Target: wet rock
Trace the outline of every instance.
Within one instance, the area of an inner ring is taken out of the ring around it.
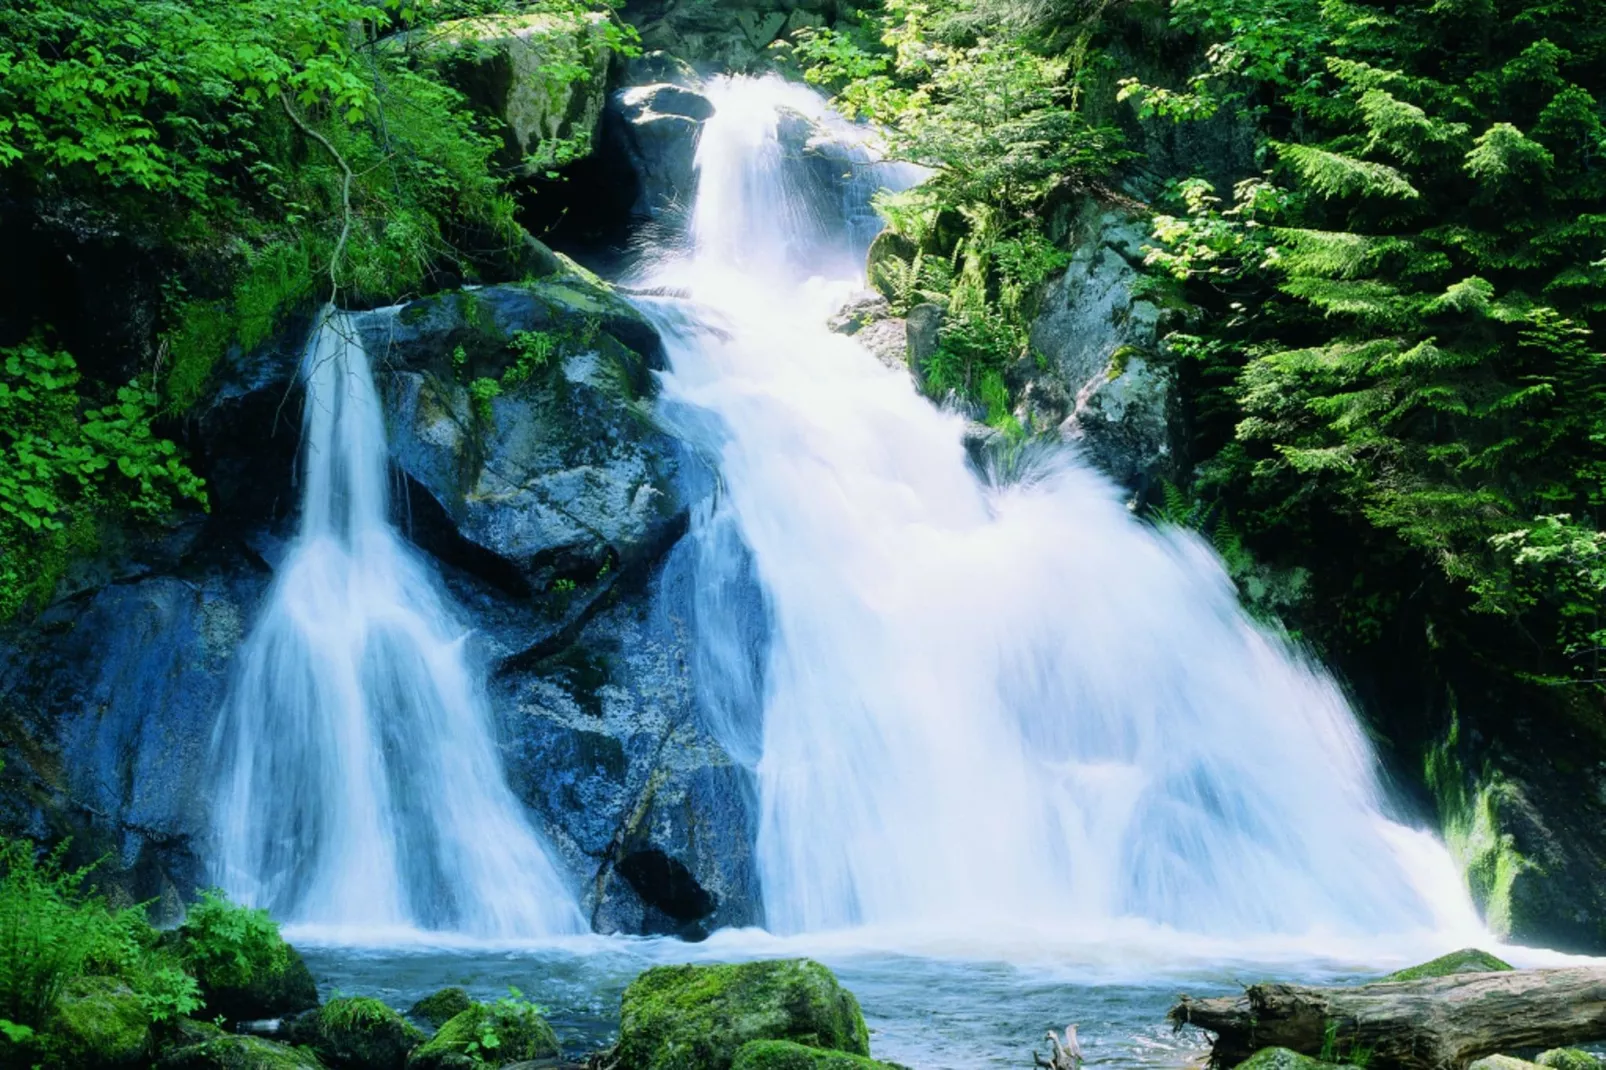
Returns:
[[[470,1008],[473,1002],[463,988],[454,986],[442,989],[416,1002],[407,1012],[409,1017],[438,1029],[444,1022]]]
[[[906,322],[908,362],[912,368],[923,369],[925,364],[937,351],[940,339],[940,332],[944,316],[943,307],[932,303],[922,303],[911,308],[905,318]]]
[[[537,173],[555,165],[554,147],[563,141],[581,157],[590,152],[600,128],[611,54],[604,34],[607,16],[599,13],[576,17],[540,12],[485,15],[448,22],[431,29],[424,51],[468,99],[500,122],[504,132],[506,163],[527,173]],[[585,72],[581,77],[570,76],[575,69]]]
[[[690,61],[699,68],[736,71],[755,71],[774,65],[770,46],[784,35],[806,25],[823,25],[836,16],[836,6],[831,0],[740,0],[734,3],[705,0],[674,2],[670,0],[632,0],[622,12],[624,19],[639,28],[645,48],[666,51]]]
[[[67,983],[56,1003],[56,1013],[49,1030],[51,1052],[69,1066],[112,1068],[148,1065],[151,1036],[151,1019],[140,996],[118,979],[92,976],[77,978]]]
[[[1046,284],[1040,312],[1029,329],[1033,351],[1048,362],[1044,372],[1032,361],[1016,373],[1028,425],[1059,428],[1063,437],[1078,444],[1087,458],[1116,480],[1138,490],[1154,479],[1176,476],[1180,435],[1174,375],[1158,353],[1162,309],[1138,295],[1142,244],[1148,239],[1145,223],[1124,212],[1088,207],[1078,224],[1072,260],[1064,273]]]
[[[1420,965],[1394,972],[1382,979],[1389,982],[1410,981],[1445,976],[1457,973],[1509,971],[1514,967],[1488,953],[1477,949],[1469,948],[1450,953]]]
[[[908,332],[905,320],[894,316],[886,299],[875,291],[867,290],[851,296],[826,324],[832,331],[852,337],[887,367],[906,373],[910,371]]]
[[[325,1070],[317,1058],[307,1050],[283,1045],[255,1037],[232,1035],[223,1035],[202,1043],[180,1047],[168,1052],[158,1063],[159,1070]]]
[[[342,997],[331,1000],[316,1010],[304,1013],[287,1023],[284,1032],[288,1042],[311,1048],[328,1067],[348,1067],[354,1070],[402,1070],[411,1051],[425,1041],[425,1034],[379,1000],[368,997]]]
[[[713,112],[712,104],[701,93],[695,76],[655,70],[643,71],[651,75],[669,74],[678,78],[675,82],[657,81],[623,87],[610,98],[607,124],[608,140],[622,167],[635,175],[637,186],[631,213],[639,219],[680,223],[690,211],[696,184],[695,155],[702,124]]]
[[[868,1057],[868,1033],[856,999],[838,984],[832,972],[814,961],[799,959],[707,966],[668,966],[651,968],[633,981],[622,997],[620,1039],[613,1053],[616,1064],[643,1070],[675,1070],[694,1066],[704,1070],[730,1070],[744,1044],[761,1040],[789,1040],[815,1048]]]
[[[553,1030],[532,1006],[505,1001],[489,1005],[476,1003],[444,1023],[435,1035],[413,1052],[406,1065],[411,1070],[477,1070],[533,1060],[554,1058],[562,1053]],[[498,1042],[493,1051],[484,1049],[479,1040],[487,1032],[494,1033]]]

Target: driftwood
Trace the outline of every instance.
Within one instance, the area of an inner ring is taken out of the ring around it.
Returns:
[[[1529,1047],[1555,1047],[1606,1039],[1606,967],[1571,968],[1454,974],[1430,979],[1327,988],[1264,983],[1249,987],[1242,996],[1194,1000],[1185,996],[1167,1015],[1176,1026],[1192,1025],[1216,1034],[1212,1065],[1232,1067],[1264,1047],[1282,1047],[1315,1056],[1331,1038],[1340,1053],[1371,1051],[1371,1070],[1459,1070],[1478,1057]]]

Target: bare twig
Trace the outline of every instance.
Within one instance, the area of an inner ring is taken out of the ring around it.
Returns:
[[[352,220],[350,196],[354,173],[342,155],[324,135],[308,125],[293,107],[287,94],[281,91],[279,97],[286,114],[305,135],[321,144],[342,170],[342,204],[343,222],[341,232],[330,259],[329,272],[332,288],[331,301],[338,304],[338,265],[349,237]]]

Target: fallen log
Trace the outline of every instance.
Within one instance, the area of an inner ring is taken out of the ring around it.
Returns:
[[[1310,1056],[1336,1047],[1339,1054],[1369,1052],[1371,1070],[1462,1070],[1472,1059],[1522,1048],[1555,1047],[1606,1039],[1606,966],[1455,974],[1419,980],[1375,983],[1350,987],[1311,987],[1273,983],[1252,985],[1239,997],[1196,999],[1183,996],[1168,1016],[1178,1029],[1188,1024],[1216,1034],[1211,1065],[1230,1068],[1264,1047],[1284,1047]]]

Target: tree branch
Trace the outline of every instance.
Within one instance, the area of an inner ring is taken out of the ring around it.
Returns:
[[[341,154],[325,136],[308,125],[293,107],[287,94],[281,90],[279,98],[286,113],[293,123],[307,136],[322,145],[342,170],[342,202],[343,224],[337,243],[330,259],[329,268],[332,290],[330,301],[338,304],[338,265],[349,237],[352,222],[350,193],[354,175],[350,167]]]

